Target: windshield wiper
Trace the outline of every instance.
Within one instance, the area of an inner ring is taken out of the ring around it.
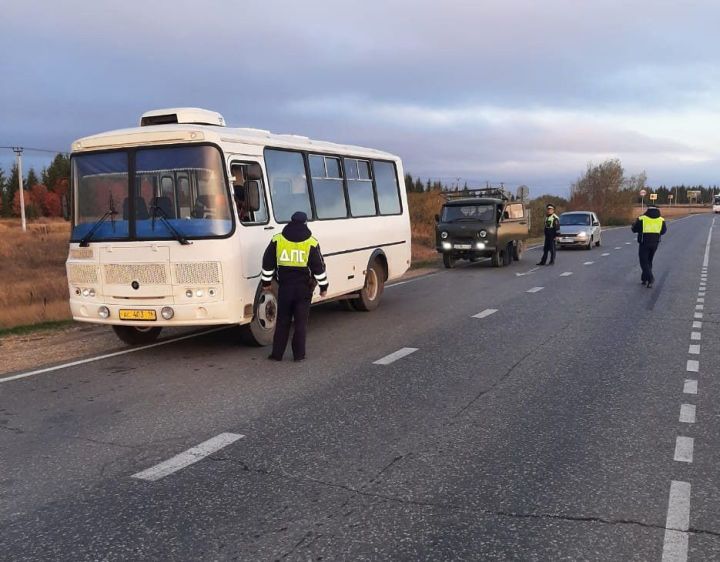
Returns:
[[[189,240],[176,229],[169,221],[165,211],[157,205],[157,201],[155,199],[151,205],[152,213],[152,228],[154,232],[156,217],[159,217],[181,245],[189,245],[193,243]]]
[[[95,223],[91,229],[80,241],[79,246],[82,247],[88,247],[91,240],[94,235],[99,228],[109,216],[111,218],[112,230],[115,232],[114,216],[119,213],[115,210],[112,194],[110,192],[108,211]]]

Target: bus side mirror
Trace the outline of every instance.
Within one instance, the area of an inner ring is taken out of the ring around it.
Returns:
[[[246,209],[251,212],[257,212],[260,208],[260,191],[259,182],[255,180],[251,180],[246,183],[245,190],[245,195]]]
[[[262,169],[260,165],[256,163],[250,163],[247,167],[246,175],[248,180],[253,180],[258,181],[263,179],[263,174]]]

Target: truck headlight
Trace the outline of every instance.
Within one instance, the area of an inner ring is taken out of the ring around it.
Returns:
[[[487,236],[487,232],[486,230],[482,230],[479,232],[479,236],[482,238],[486,238]]]
[[[440,233],[441,240],[442,239],[447,239],[448,235],[449,234],[445,231],[444,231]]]
[[[476,244],[476,248],[479,249],[483,249],[485,248],[485,244],[481,242],[479,242]]]
[[[452,248],[452,244],[449,242],[443,242],[442,244],[442,248],[446,250],[448,250]]]

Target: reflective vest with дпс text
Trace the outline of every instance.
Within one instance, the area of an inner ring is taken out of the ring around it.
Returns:
[[[661,217],[655,218],[648,217],[647,215],[643,215],[638,218],[642,224],[642,234],[660,234],[662,230],[662,227],[665,219]]]
[[[554,220],[557,219],[559,220],[556,214],[552,214],[552,215],[546,217],[545,223],[545,227],[548,228],[552,228],[553,226]]]
[[[277,234],[273,238],[276,244],[277,267],[285,267],[308,268],[309,256],[311,248],[318,246],[318,242],[313,236],[301,242],[292,242],[288,240],[281,234]]]

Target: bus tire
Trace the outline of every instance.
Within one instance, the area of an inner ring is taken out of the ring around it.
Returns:
[[[263,291],[261,286],[258,287],[253,306],[253,318],[251,322],[244,326],[244,339],[248,344],[259,347],[267,346],[272,344],[277,320],[278,302],[278,291],[277,284],[273,282],[271,290],[267,292]]]
[[[125,343],[132,346],[146,344],[150,344],[156,341],[162,329],[161,327],[143,327],[135,326],[113,325],[112,327],[117,337]]]
[[[385,274],[383,267],[376,258],[370,264],[366,272],[365,283],[359,293],[359,297],[353,302],[353,306],[360,311],[371,311],[377,308],[379,304],[384,290]]]

